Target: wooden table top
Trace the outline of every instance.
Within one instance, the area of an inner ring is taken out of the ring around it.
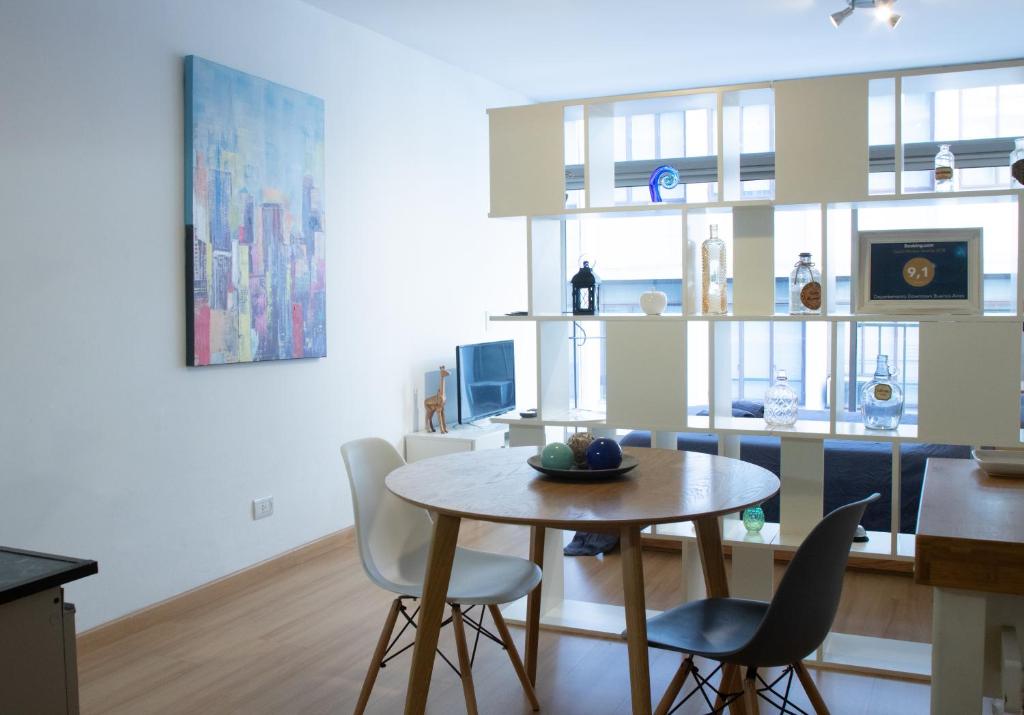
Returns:
[[[429,510],[456,516],[488,521],[570,528],[637,525],[677,522],[731,513],[767,500],[779,492],[780,482],[771,472],[755,465],[735,459],[690,452],[630,447],[623,451],[638,458],[639,466],[616,480],[589,482],[559,480],[543,476],[527,464],[526,459],[540,451],[536,447],[521,447],[457,453],[428,459],[403,466],[388,476],[385,484],[395,495]]]
[[[980,591],[1024,595],[1024,479],[989,477],[973,460],[932,458],[928,460],[923,483],[915,546],[915,581],[929,585]]]

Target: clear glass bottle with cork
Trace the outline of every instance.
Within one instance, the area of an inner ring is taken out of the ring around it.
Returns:
[[[904,397],[902,388],[893,380],[894,372],[890,370],[887,355],[878,354],[876,361],[876,370],[872,379],[862,388],[860,408],[865,427],[869,429],[888,430],[895,429],[900,423],[904,408]]]
[[[820,272],[816,268],[812,260],[812,254],[808,252],[802,252],[790,276],[790,313],[795,315],[804,314],[817,314],[821,312],[822,297]]]
[[[941,144],[939,151],[935,156],[934,165],[934,190],[937,192],[948,192],[954,190],[955,168],[955,158],[950,148],[950,144]]]

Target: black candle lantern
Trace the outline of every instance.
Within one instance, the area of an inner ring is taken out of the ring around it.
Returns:
[[[584,261],[583,266],[571,280],[572,288],[572,311],[574,315],[593,315],[597,313],[598,305],[598,279],[591,268],[588,261]]]

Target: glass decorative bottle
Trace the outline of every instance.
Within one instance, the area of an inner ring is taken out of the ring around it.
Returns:
[[[761,531],[765,523],[765,515],[763,510],[760,506],[756,506],[745,509],[742,513],[742,521],[747,531],[755,534]]]
[[[1015,141],[1015,148],[1011,153],[1009,159],[1011,174],[1011,188],[1024,188],[1024,138],[1017,138]]]
[[[774,384],[766,391],[764,399],[764,417],[766,425],[775,427],[792,426],[796,422],[798,414],[798,396],[794,390],[789,387],[787,375],[785,370],[781,369],[777,371]]]
[[[820,273],[811,260],[811,253],[804,252],[799,254],[799,259],[790,275],[790,314],[819,314],[821,309],[821,294]]]
[[[704,241],[701,248],[702,262],[702,314],[725,314],[727,310],[726,261],[726,249],[724,241],[718,237],[718,226],[713,224],[710,228],[709,238]]]
[[[934,188],[936,192],[946,192],[954,190],[954,170],[955,160],[949,144],[942,144],[938,153],[936,154],[934,164]]]
[[[862,388],[860,409],[865,427],[869,429],[890,430],[898,426],[902,417],[904,406],[904,398],[902,389],[892,378],[894,374],[889,368],[887,355],[878,355],[875,373],[871,381]]]

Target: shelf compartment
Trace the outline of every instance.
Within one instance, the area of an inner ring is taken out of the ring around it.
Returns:
[[[765,271],[765,266],[774,264],[776,211],[770,206],[751,207],[738,207],[733,209],[732,265],[733,271],[732,310],[736,316],[745,316],[774,313],[776,303],[774,275]]]
[[[831,357],[830,345],[832,330],[828,322],[820,319],[807,321],[775,320],[757,321],[748,319],[740,321],[718,321],[712,325],[714,354],[710,356],[708,370],[713,375],[712,428],[717,431],[805,436],[827,436],[830,432],[826,395]],[[785,370],[789,379],[789,385],[798,395],[799,407],[805,410],[796,424],[789,427],[768,427],[763,420],[733,418],[732,403],[734,399],[761,400],[774,382],[778,370]],[[813,410],[825,413],[818,419],[814,419]]]
[[[536,104],[488,110],[490,139],[490,217],[499,217],[554,213],[564,206],[565,183],[564,176],[564,120],[562,104]]]
[[[829,304],[830,277],[823,247],[823,212],[820,203],[804,206],[788,206],[775,209],[773,219],[773,254],[761,259],[757,267],[762,278],[766,277],[766,266],[773,265],[770,304],[767,312],[791,311],[790,286],[790,276],[802,252],[810,252],[812,264],[821,274],[821,303],[818,311],[825,313]],[[818,314],[809,315],[800,313],[800,317],[813,317]]]
[[[901,424],[894,430],[879,430],[869,429],[859,422],[837,421],[832,436],[837,439],[846,439],[872,441],[918,441],[917,425]]]
[[[530,427],[591,427],[600,428],[606,426],[606,414],[597,411],[568,409],[564,410],[551,409],[545,417],[524,418],[517,414],[492,417],[490,421],[494,423]]]
[[[723,518],[721,522],[722,526],[722,539],[724,545],[757,548],[774,549],[778,542],[779,534],[779,523],[766,522],[759,534],[753,534],[747,531],[740,520],[735,518]],[[678,522],[669,524],[660,524],[651,528],[650,533],[644,534],[648,538],[669,541],[696,541],[695,528],[693,522]]]
[[[800,544],[822,518],[824,498],[824,440],[799,439],[785,436],[781,438],[780,461],[781,488],[780,511],[780,544]]]
[[[708,91],[701,93],[676,93],[647,98],[626,98],[616,101],[593,101],[585,104],[587,140],[587,207],[610,207],[623,202],[650,205],[646,177],[629,170],[634,165],[640,165],[638,171],[645,172],[648,165],[653,168],[662,163],[671,164],[673,159],[708,158],[707,166],[700,166],[697,172],[683,171],[681,184],[673,189],[661,189],[663,201],[684,203],[687,198],[717,198],[718,92]]]
[[[911,170],[907,148],[930,144],[929,150],[933,157],[940,144],[950,144],[957,159],[954,180],[955,188],[969,179],[969,173],[984,172],[983,183],[1000,182],[1009,187],[1009,177],[1004,158],[996,165],[1000,171],[993,171],[988,147],[971,147],[969,140],[979,132],[988,139],[1013,138],[1017,134],[1010,134],[1013,122],[1001,114],[997,88],[1024,84],[1024,66],[1009,66],[996,68],[924,73],[901,77],[901,144],[898,148],[904,165],[899,190],[905,195],[913,195],[917,192],[930,193],[934,182],[931,161],[923,169]],[[994,111],[993,115],[985,118],[992,121],[987,131],[978,126],[965,126],[971,107],[984,107],[987,102]]]
[[[752,435],[750,436],[763,435],[785,437],[823,439],[831,436],[829,422],[824,420],[798,420],[793,426],[781,427],[768,425],[762,418],[716,417],[712,431],[729,434]]]
[[[612,322],[607,325],[606,365],[607,369],[606,379],[608,422],[664,431],[676,431],[687,426],[685,358],[686,334],[685,325],[679,322],[652,321],[638,322]]]
[[[775,82],[776,133],[776,178],[775,195],[778,202],[796,204],[839,201],[867,197],[869,160],[868,143],[868,79],[864,76],[845,76]]]
[[[953,444],[986,444],[1012,447],[1019,443],[1020,425],[1020,396],[1016,387],[1020,380],[1021,352],[1021,329],[1019,323],[960,324],[938,323],[922,323],[920,329],[919,437],[930,442]]]
[[[960,323],[1022,323],[1022,317],[1014,314],[996,313],[987,313],[979,315],[926,314],[904,315],[858,314],[814,315],[767,314],[763,315],[695,315],[665,314],[653,317],[642,313],[606,313],[590,316],[578,316],[560,313],[543,313],[532,315],[490,315],[489,320],[496,322],[529,322],[538,321],[587,322],[609,322],[620,321],[713,323],[718,322],[828,322],[919,323],[931,322]]]
[[[775,101],[773,88],[763,88],[721,92],[719,117],[722,148],[719,155],[720,196],[727,200],[742,200],[748,192],[748,186],[756,186],[768,199],[774,195],[775,181],[770,178],[762,178],[744,182],[741,169],[744,156],[759,155],[771,156],[775,148]]]

